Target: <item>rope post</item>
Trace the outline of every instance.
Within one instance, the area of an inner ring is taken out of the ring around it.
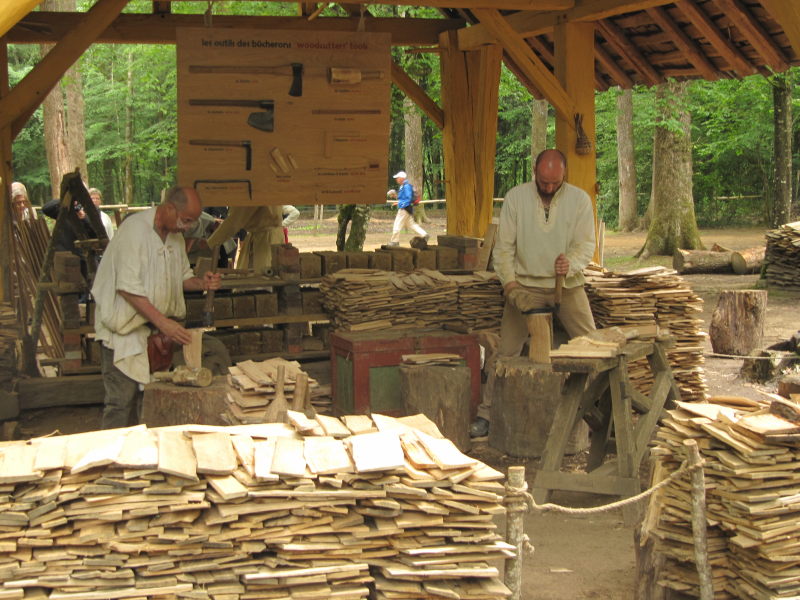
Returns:
[[[527,506],[522,496],[527,489],[524,466],[510,466],[508,470],[507,487],[507,529],[506,533],[507,543],[515,547],[515,556],[506,560],[504,572],[504,582],[511,592],[509,600],[521,600],[523,551],[525,538],[524,529],[524,515],[527,511]]]
[[[691,470],[692,527],[695,561],[700,583],[700,600],[713,600],[714,596],[713,584],[710,566],[708,561],[707,536],[706,499],[704,475],[701,465],[702,461],[696,441],[692,439],[688,439],[683,442],[686,449]]]

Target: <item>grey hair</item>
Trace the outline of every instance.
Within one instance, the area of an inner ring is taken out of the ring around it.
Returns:
[[[97,188],[88,188],[88,193],[90,196],[94,194],[98,195],[102,200],[103,197],[102,192]]]
[[[184,188],[179,186],[173,186],[166,191],[164,199],[164,204],[171,204],[180,211],[187,207],[188,199]]]

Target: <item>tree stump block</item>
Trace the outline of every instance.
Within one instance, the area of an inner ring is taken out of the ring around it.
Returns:
[[[225,377],[217,376],[209,387],[202,388],[179,386],[169,383],[152,383],[145,386],[144,391],[141,422],[150,427],[157,427],[186,424],[227,425],[220,416],[226,409],[228,385]]]
[[[713,314],[709,332],[712,347],[715,353],[734,355],[749,355],[754,349],[761,348],[763,343],[764,322],[766,314],[767,300],[767,290],[735,290],[733,291],[722,291]]]
[[[786,375],[781,378],[778,383],[777,393],[785,398],[790,399],[794,396],[800,395],[800,376],[794,375]]]
[[[463,366],[406,365],[402,365],[398,368],[400,372],[401,393],[406,413],[410,415],[423,413],[435,423],[443,435],[452,441],[461,451],[467,451],[471,446],[469,431],[471,416],[470,402],[472,397],[471,376],[471,368]]]
[[[489,443],[494,449],[516,457],[540,457],[544,451],[557,406],[561,399],[561,389],[567,375],[554,372],[550,365],[533,363],[525,357],[498,358],[492,396]],[[568,453],[574,453],[588,447],[588,427],[582,420],[573,433]]]

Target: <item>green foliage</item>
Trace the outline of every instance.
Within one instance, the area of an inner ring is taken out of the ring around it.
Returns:
[[[174,182],[177,158],[175,46],[95,44],[79,60],[85,94],[87,154],[90,184],[103,189],[106,202],[122,202],[125,161],[131,158],[135,202],[144,203],[156,199],[160,189]],[[772,176],[772,95],[770,79],[757,75],[742,80],[698,81],[690,83],[686,109],[691,113],[694,168],[694,197],[698,224],[708,227],[764,221]],[[530,179],[531,95],[504,66],[500,80],[495,185],[495,196],[503,196],[511,187]],[[618,184],[616,128],[618,91],[613,89],[596,95],[596,142],[599,215],[611,228],[617,224]],[[639,215],[645,212],[651,192],[653,134],[656,126],[677,128],[677,117],[657,123],[654,90],[638,86],[633,92],[634,112],[633,123]],[[43,140],[43,126],[40,108],[14,142],[14,169],[36,203],[49,199],[49,178]],[[440,58],[437,53],[393,47],[392,58],[441,106]],[[441,131],[423,114],[425,198],[444,198],[444,166]],[[211,23],[216,15],[298,15],[297,4],[218,0],[212,6]],[[392,85],[388,186],[392,186],[391,173],[404,164],[403,133],[403,93]],[[9,46],[9,76],[12,87],[39,61],[39,46],[15,45]],[[373,16],[440,18],[438,9],[374,4],[367,8]],[[205,12],[208,2],[171,2],[173,14]],[[131,0],[124,12],[151,13],[153,6],[151,0]],[[788,73],[794,84],[794,108],[800,108],[800,69],[794,68]],[[321,16],[345,16],[345,10],[338,4],[328,4]],[[126,111],[129,107],[132,116],[130,138],[126,141]],[[79,10],[85,11],[95,0],[78,0]],[[552,117],[547,130],[551,145],[555,134]],[[800,119],[795,119],[795,139],[800,142]],[[793,150],[798,163],[798,146]]]

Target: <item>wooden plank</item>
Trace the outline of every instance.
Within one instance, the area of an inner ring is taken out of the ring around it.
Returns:
[[[197,473],[217,475],[227,475],[233,472],[237,466],[237,458],[229,437],[226,433],[207,433],[195,434],[190,437],[195,456]]]
[[[278,438],[276,441],[274,454],[271,467],[271,471],[276,474],[281,475],[297,477],[303,477],[306,473],[306,461],[304,455],[304,441],[288,438]]]
[[[193,481],[199,481],[196,468],[197,464],[191,440],[180,430],[159,429],[158,434],[158,444],[159,448],[158,471]]]
[[[247,497],[248,493],[248,488],[242,484],[232,475],[226,476],[209,476],[207,479],[212,487],[220,496],[223,500],[228,501]]]
[[[353,462],[348,454],[343,441],[327,436],[306,437],[304,452],[305,459],[311,471],[319,475],[342,473],[352,473],[355,469]]]
[[[30,410],[63,406],[73,406],[91,404],[103,405],[105,391],[101,374],[96,375],[80,375],[46,378],[42,377],[19,379],[18,384],[18,397],[21,410]]]
[[[256,478],[260,481],[276,481],[280,478],[272,470],[272,465],[274,458],[277,438],[273,438],[265,441],[256,442],[254,446],[254,473]]]
[[[54,469],[63,469],[66,463],[66,440],[60,436],[53,437],[41,438],[34,440],[34,446],[37,450],[33,468],[38,471],[46,471]]]
[[[462,453],[450,439],[435,439],[423,433],[419,433],[418,438],[438,467],[444,470],[470,467],[476,465],[478,461]]]
[[[43,474],[34,468],[37,452],[34,447],[23,443],[17,443],[0,448],[0,484],[21,483],[19,482],[35,481],[42,478]]]
[[[404,466],[405,462],[403,452],[398,435],[394,433],[367,433],[353,436],[347,440],[351,448],[351,452],[357,473],[396,469]]]
[[[126,435],[121,449],[115,461],[119,465],[124,467],[141,469],[156,468],[158,464],[158,448],[156,434],[151,430],[142,428],[128,431]]]
[[[315,418],[326,435],[339,438],[350,437],[351,432],[338,418],[326,415],[317,414]]]

